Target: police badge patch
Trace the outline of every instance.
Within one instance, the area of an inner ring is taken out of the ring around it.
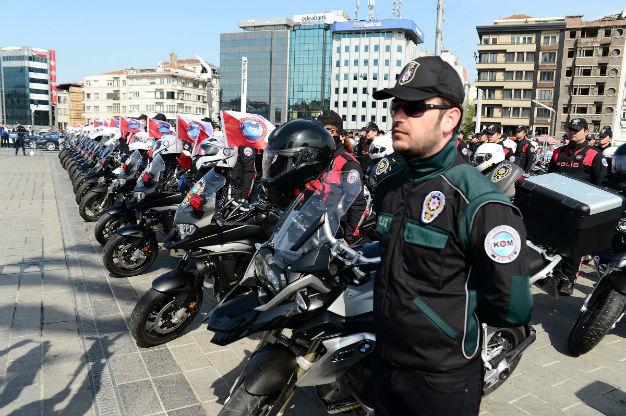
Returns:
[[[440,191],[431,191],[425,198],[423,202],[423,206],[421,216],[421,221],[427,224],[432,222],[443,210],[445,206],[445,195]]]
[[[359,174],[357,170],[353,170],[349,171],[346,178],[346,182],[350,184],[353,184],[358,182],[360,178]]]
[[[244,155],[249,157],[253,155],[253,149],[250,147],[245,147],[243,150]]]
[[[493,261],[501,264],[510,263],[516,259],[520,253],[521,249],[521,239],[518,233],[513,227],[506,225],[501,225],[495,227],[489,231],[484,242],[484,247],[487,254]]]
[[[375,170],[375,174],[378,176],[381,175],[385,173],[389,170],[390,166],[388,159],[384,158],[377,163]]]
[[[577,160],[580,160],[584,157],[580,154],[579,154],[575,156],[576,161]]]
[[[493,173],[491,177],[491,181],[495,183],[500,181],[505,178],[510,174],[512,169],[510,165],[506,164],[504,164],[496,169]]]
[[[403,70],[399,79],[398,80],[398,84],[403,85],[404,85],[412,81],[415,76],[416,72],[416,71],[420,65],[418,62],[412,61],[407,64]]]

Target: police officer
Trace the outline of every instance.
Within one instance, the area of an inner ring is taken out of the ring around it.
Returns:
[[[374,314],[376,326],[377,352],[375,375],[377,391],[375,410],[377,415],[478,415],[482,391],[482,364],[479,339],[481,323],[499,326],[517,326],[525,324],[531,316],[532,302],[528,281],[526,234],[520,213],[496,187],[476,169],[463,162],[456,152],[454,133],[462,119],[464,87],[456,71],[438,56],[414,59],[404,67],[394,87],[374,92],[374,99],[393,99],[390,107],[393,120],[393,144],[395,151],[403,154],[407,160],[405,168],[392,172],[378,183],[374,209],[378,214],[376,229],[380,239],[381,265],[374,283]]]
[[[360,140],[357,146],[356,156],[361,165],[361,169],[366,175],[369,174],[369,171],[373,164],[372,160],[369,156],[369,150],[372,140],[378,135],[379,131],[378,127],[375,122],[370,122],[362,129],[364,136]]]
[[[590,147],[595,147],[596,145],[596,139],[594,134],[590,133],[586,135],[585,139],[587,143]]]
[[[252,192],[252,188],[256,174],[255,160],[257,155],[256,149],[249,146],[240,146],[238,149],[238,158],[231,172],[232,197],[242,204],[246,203]]]
[[[597,185],[601,185],[606,175],[608,164],[600,152],[587,144],[585,140],[589,130],[587,121],[582,118],[574,118],[569,122],[568,127],[569,144],[558,148],[554,152],[548,167],[548,172],[564,173],[577,179]],[[561,281],[548,281],[547,284],[558,284],[559,294],[569,297],[573,292],[581,258],[565,258],[560,269],[555,274]],[[548,286],[545,291],[554,292],[556,288]]]
[[[499,125],[491,124],[482,132],[486,135],[488,143],[495,143],[499,144],[503,147],[505,154],[505,160],[509,160],[514,155],[514,151],[509,147],[505,145],[502,139],[501,131],[501,127]]]
[[[464,133],[460,130],[457,134],[457,141],[456,148],[459,153],[463,159],[464,161],[468,162],[470,157],[471,153],[469,145],[464,139]]]
[[[601,152],[602,152],[611,146],[612,139],[613,133],[612,135],[612,130],[610,126],[606,126],[599,132],[599,140],[597,140],[595,148]]]
[[[317,118],[323,125],[333,138],[335,143],[335,149],[333,153],[333,159],[329,170],[322,175],[321,180],[328,180],[333,181],[335,177],[340,177],[345,176],[349,181],[352,175],[357,175],[361,183],[364,183],[363,174],[361,167],[353,154],[346,149],[340,137],[343,127],[343,121],[337,113],[331,110],[322,112]],[[345,217],[343,218],[339,236],[343,238],[349,243],[359,238],[360,234],[359,226],[364,218],[367,214],[367,203],[362,189],[359,194],[346,213]],[[369,147],[367,156],[369,159]]]
[[[523,169],[527,174],[531,169],[535,160],[535,154],[533,151],[531,143],[527,137],[527,127],[521,125],[516,128],[515,140],[517,145],[515,154],[515,158],[514,162]]]
[[[15,155],[17,156],[19,148],[21,148],[24,156],[26,155],[25,150],[25,143],[27,134],[27,130],[20,124],[19,123],[15,131],[17,132],[17,136],[16,140],[14,144],[15,150]]]

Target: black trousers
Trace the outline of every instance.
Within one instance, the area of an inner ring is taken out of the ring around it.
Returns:
[[[570,282],[574,282],[578,275],[579,270],[582,257],[572,257],[564,258],[561,264],[561,270],[563,274],[567,277]]]
[[[17,156],[19,148],[21,147],[22,151],[24,155],[26,154],[25,151],[25,142],[20,142],[22,143],[16,143],[15,148],[15,153]]]
[[[408,370],[390,366],[382,359],[378,359],[375,382],[377,388],[375,410],[376,416],[463,416],[478,415],[481,401],[483,380],[483,368],[482,361],[478,359],[461,368],[441,373],[432,373],[413,370]]]

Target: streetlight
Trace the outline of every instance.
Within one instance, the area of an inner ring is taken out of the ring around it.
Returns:
[[[556,112],[553,108],[546,105],[536,100],[531,100],[532,102],[541,107],[547,109],[550,113],[550,119],[549,124],[551,128],[551,132],[552,132],[555,138],[556,138],[555,132],[556,124]],[[546,151],[548,143],[547,142],[547,137],[542,146],[543,155],[544,161],[544,165],[545,163]]]
[[[39,106],[38,104],[31,104],[30,109],[31,107],[31,132],[34,132],[34,114],[37,110]]]

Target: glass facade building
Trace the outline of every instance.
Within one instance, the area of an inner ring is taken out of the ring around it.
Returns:
[[[273,123],[285,123],[287,116],[288,68],[290,24],[274,24],[270,23],[260,26],[246,26],[240,25],[246,31],[235,33],[222,33],[220,37],[220,63],[221,109],[240,111],[241,87],[241,57],[246,57],[248,61],[247,105],[247,112],[262,115]]]
[[[25,47],[23,48],[0,48],[0,121],[9,124],[16,124],[31,125],[34,121],[34,125],[46,126],[51,124],[51,87],[49,51]]]
[[[293,28],[290,34],[289,69],[289,86],[288,103],[289,107],[288,120],[292,120],[300,118],[312,118],[318,115],[321,110],[328,110],[330,106],[330,86],[332,43],[332,34],[329,24],[314,24],[310,25],[298,25]]]

